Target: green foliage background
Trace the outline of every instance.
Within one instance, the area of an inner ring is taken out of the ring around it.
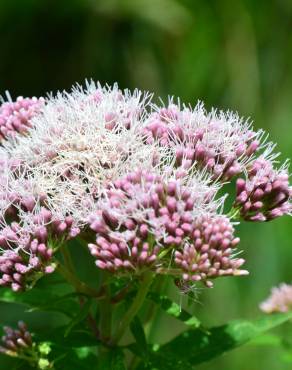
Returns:
[[[182,101],[194,104],[198,99],[203,100],[208,108],[215,107],[236,110],[245,117],[250,116],[257,128],[263,128],[269,132],[272,140],[278,142],[282,160],[292,155],[292,0],[209,0],[0,0],[0,94],[9,89],[12,96],[44,95],[47,91],[68,88],[75,82],[81,82],[88,78],[111,84],[117,81],[121,87],[147,89],[164,98],[169,94],[181,97]],[[206,325],[218,325],[235,318],[252,318],[259,314],[258,303],[268,295],[270,287],[282,281],[290,282],[292,278],[291,260],[292,256],[292,219],[284,218],[271,223],[259,224],[245,224],[239,228],[241,243],[250,273],[249,277],[218,279],[213,290],[202,289],[198,291],[198,302],[194,302],[193,309]],[[258,369],[279,370],[291,369],[291,362],[282,361],[282,349],[269,345],[256,346],[249,344],[222,357],[197,367],[198,370],[254,370]],[[24,312],[24,308],[2,303],[0,307],[1,324],[5,323],[13,325],[21,318],[29,322],[34,331],[46,330],[62,318],[42,313],[31,314]],[[176,322],[164,320],[155,339],[161,342],[170,334],[175,335],[180,329]],[[79,264],[81,274],[90,275],[87,264]],[[0,361],[1,368],[10,365],[2,355]],[[179,303],[178,292],[174,291],[173,295]],[[289,332],[286,326],[280,331]]]

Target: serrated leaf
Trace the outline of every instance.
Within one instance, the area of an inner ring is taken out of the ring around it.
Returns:
[[[255,320],[236,320],[219,327],[212,328],[207,332],[199,329],[186,331],[168,343],[160,347],[156,352],[156,356],[170,360],[184,359],[194,365],[210,360],[224,353],[242,345],[259,335],[287,321],[292,318],[292,312],[280,314],[268,315]],[[158,361],[154,359],[153,362]]]
[[[199,327],[201,323],[200,322],[197,318],[189,313],[185,310],[183,309],[176,303],[171,300],[166,296],[160,295],[154,292],[149,292],[147,296],[147,298],[148,298],[157,304],[168,314],[183,322],[184,322],[185,325],[193,327]]]
[[[147,356],[147,351],[148,349],[146,337],[144,331],[144,329],[140,320],[137,315],[135,317],[130,324],[130,328],[133,335],[136,341],[136,349],[139,354],[143,357]]]

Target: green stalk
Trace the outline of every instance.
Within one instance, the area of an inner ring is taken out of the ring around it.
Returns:
[[[62,255],[64,263],[64,265],[60,264],[59,264],[57,269],[62,276],[74,287],[77,292],[85,294],[97,298],[103,295],[103,289],[99,290],[99,291],[90,287],[85,283],[78,279],[76,275],[74,265],[72,260],[71,255],[66,244],[64,244],[60,247],[60,251]]]
[[[103,271],[101,278],[101,284],[104,285],[105,292],[104,297],[100,303],[100,327],[101,337],[104,342],[106,342],[110,339],[111,335],[112,312],[111,301],[111,297],[110,284],[107,283],[108,277],[107,273]]]
[[[125,333],[131,322],[142,306],[144,302],[153,279],[153,274],[150,272],[145,272],[142,276],[139,289],[135,298],[130,307],[118,325],[116,332],[113,337],[111,344],[115,345],[119,342]]]
[[[90,287],[86,284],[78,279],[75,274],[74,274],[68,269],[63,265],[59,264],[57,268],[58,272],[73,286],[78,293],[82,293],[89,296],[97,298],[100,298],[104,296],[104,289],[98,290]]]

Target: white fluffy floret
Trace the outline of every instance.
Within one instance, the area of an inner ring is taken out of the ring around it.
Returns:
[[[92,82],[87,84],[85,91],[79,86],[73,89],[71,93],[61,92],[55,97],[49,96],[41,112],[32,119],[32,127],[26,136],[19,136],[15,140],[3,143],[4,149],[9,156],[20,163],[18,171],[38,185],[40,193],[47,194],[46,205],[53,213],[65,216],[69,214],[73,216],[75,221],[78,226],[82,225],[104,186],[109,181],[114,180],[127,172],[138,168],[151,169],[163,152],[157,145],[146,145],[140,132],[141,123],[146,113],[145,107],[149,104],[151,96],[136,90],[131,94],[127,89],[122,93],[115,84],[113,88],[101,86]],[[14,191],[13,182],[9,182],[10,191]]]

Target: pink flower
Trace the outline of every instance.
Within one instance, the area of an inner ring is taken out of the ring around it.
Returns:
[[[241,178],[237,180],[236,187],[237,194],[235,202],[235,206],[240,210],[241,217],[249,221],[269,221],[282,215],[291,213],[291,204],[290,200],[292,192],[292,189],[289,185],[289,175],[285,168],[278,170],[274,169],[271,162],[262,158],[259,158],[253,162],[251,167],[248,172],[247,179],[245,180]]]
[[[282,283],[277,287],[273,287],[271,291],[271,295],[264,301],[260,304],[260,308],[263,312],[267,313],[280,312],[286,312],[292,309],[292,285],[284,284],[286,283]]]
[[[260,147],[260,140],[263,134],[262,130],[254,133],[249,122],[244,122],[238,115],[231,112],[225,113],[221,111],[217,114],[214,110],[209,113],[205,110],[203,104],[199,103],[194,110],[184,106],[183,108],[171,103],[167,108],[154,107],[158,111],[149,116],[144,125],[143,132],[146,137],[146,142],[153,142],[158,141],[161,145],[171,147],[174,151],[178,166],[189,164],[190,167],[194,162],[201,167],[205,168],[212,174],[214,179],[219,179],[225,181],[230,179],[243,171],[248,161]]]
[[[184,244],[183,249],[175,251],[175,264],[181,268],[183,272],[183,279],[187,281],[204,281],[206,285],[212,287],[211,279],[221,276],[236,275],[245,275],[249,273],[245,270],[238,269],[245,263],[244,259],[233,257],[234,251],[240,240],[233,236],[234,230],[228,218],[224,216],[219,215],[217,216],[202,216],[195,221],[192,227],[192,231],[188,242]]]
[[[18,325],[18,329],[12,329],[11,327],[5,326],[4,329],[5,334],[2,339],[3,346],[0,346],[0,352],[10,355],[17,355],[17,354],[27,350],[32,349],[33,344],[32,339],[32,335],[27,329],[27,327],[25,323],[19,320]]]
[[[137,171],[115,182],[112,188],[108,188],[103,199],[98,204],[99,210],[89,218],[90,228],[96,232],[96,242],[89,245],[90,252],[96,260],[96,265],[100,268],[120,273],[129,272],[135,272],[150,268],[155,270],[159,273],[169,272],[169,274],[182,275],[185,280],[196,281],[202,280],[211,287],[210,278],[227,275],[242,275],[247,273],[239,268],[245,260],[231,257],[240,239],[233,237],[233,228],[227,217],[211,214],[209,210],[216,208],[209,194],[210,188],[203,192],[202,184],[198,185],[198,189],[187,184],[181,179],[165,179],[160,175]],[[174,262],[171,257],[174,252]]]
[[[29,128],[32,127],[31,119],[39,112],[44,104],[44,98],[28,98],[18,97],[15,102],[10,101],[1,103],[3,104],[0,107],[0,141],[6,139],[10,137],[14,137],[18,134],[22,134],[26,133]]]

